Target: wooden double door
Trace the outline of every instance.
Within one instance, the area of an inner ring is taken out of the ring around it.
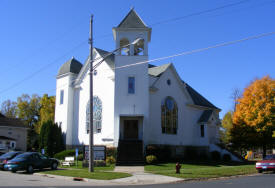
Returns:
[[[140,121],[136,120],[124,120],[124,139],[127,140],[138,140],[138,131],[139,133],[138,126],[138,122]]]

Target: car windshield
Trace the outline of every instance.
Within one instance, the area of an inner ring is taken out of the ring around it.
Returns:
[[[26,159],[27,158],[32,154],[27,153],[23,153],[23,154],[18,155],[13,159],[17,159],[21,158]]]
[[[264,160],[268,160],[275,159],[275,155],[267,155],[264,159]]]
[[[17,152],[9,152],[0,156],[2,158],[9,158],[14,156]]]

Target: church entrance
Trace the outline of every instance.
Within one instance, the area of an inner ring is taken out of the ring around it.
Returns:
[[[117,165],[136,165],[143,164],[143,143],[142,139],[143,135],[143,116],[139,117],[134,116],[122,116],[124,117],[120,117],[120,136],[118,146],[117,161]]]
[[[124,120],[124,140],[138,140],[138,120]]]

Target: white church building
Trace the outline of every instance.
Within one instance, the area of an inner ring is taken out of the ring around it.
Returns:
[[[156,66],[146,63],[149,54],[148,47],[151,40],[151,33],[152,29],[146,25],[133,9],[132,9],[121,22],[118,26],[112,29],[116,49],[127,44],[131,45],[111,55],[93,72],[94,112],[94,144],[117,147],[121,160],[123,160],[123,155],[128,155],[131,150],[140,150],[140,155],[144,155],[146,146],[150,145],[169,146],[174,154],[184,155],[185,148],[190,147],[197,148],[208,152],[211,146],[219,142],[219,115],[220,109],[215,106],[184,81],[177,72],[172,63]],[[56,84],[56,95],[55,122],[61,125],[64,133],[67,147],[76,147],[89,144],[89,85],[89,62],[88,60],[83,64],[73,58],[61,66],[58,72]],[[94,47],[93,54],[95,60],[94,64],[103,59],[109,52]],[[130,43],[139,38],[143,39],[137,44]],[[132,66],[124,66],[134,64],[139,62],[145,62]]]

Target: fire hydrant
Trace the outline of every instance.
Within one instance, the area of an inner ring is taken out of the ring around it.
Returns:
[[[177,162],[176,165],[176,173],[179,174],[180,174],[181,165]]]

